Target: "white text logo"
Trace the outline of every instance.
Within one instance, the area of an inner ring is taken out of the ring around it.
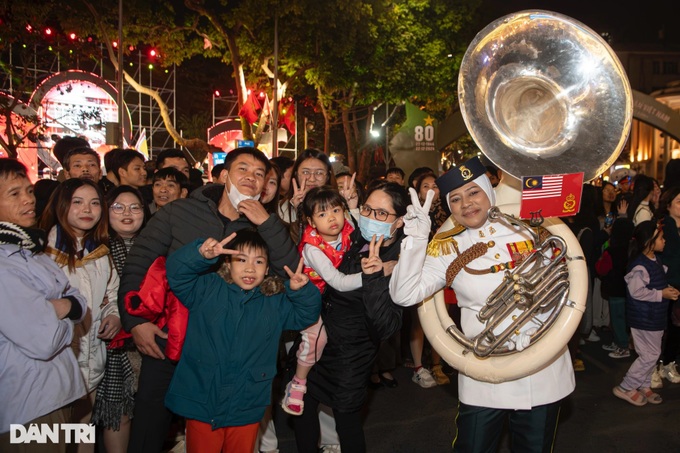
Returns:
[[[92,424],[72,424],[32,424],[27,427],[19,424],[10,424],[10,443],[35,443],[39,444],[54,443],[60,443],[60,435],[65,443],[95,443],[95,428]]]

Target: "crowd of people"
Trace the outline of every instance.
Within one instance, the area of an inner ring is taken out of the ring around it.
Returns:
[[[4,293],[0,323],[0,445],[3,451],[32,451],[30,445],[10,444],[10,424],[92,423],[99,428],[97,439],[103,452],[162,452],[180,425],[188,452],[278,451],[272,410],[282,409],[292,418],[298,452],[367,451],[361,416],[370,391],[398,387],[393,371],[401,365],[413,368],[411,384],[426,388],[448,384],[455,372],[426,341],[416,310],[417,304],[440,289],[447,289],[447,309],[468,336],[482,329],[476,315],[504,276],[493,268],[518,265],[522,259],[510,252],[520,243],[531,249],[531,237],[508,224],[486,217],[504,173],[474,158],[440,176],[435,169],[419,167],[409,175],[394,166],[377,180],[361,182],[354,175],[333,167],[324,152],[306,148],[295,160],[281,156],[269,159],[257,148],[236,148],[211,173],[210,183],[191,177],[194,170],[181,149],[161,150],[149,172],[144,156],[132,149],[112,149],[103,159],[80,138],[65,137],[52,150],[64,169],[58,181],[40,180],[33,186],[23,165],[14,159],[0,158],[0,286]],[[578,348],[586,342],[598,342],[603,329],[611,329],[614,342],[602,346],[613,360],[638,355],[613,395],[637,406],[661,403],[662,381],[680,382],[675,360],[680,351],[680,194],[680,179],[671,160],[663,183],[625,168],[600,185],[584,184],[580,213],[563,219],[581,244],[588,269],[589,288],[585,314],[567,349],[544,368],[526,377],[496,385],[458,374],[459,404],[454,452],[494,451],[508,417],[513,450],[551,451],[561,401],[575,389],[574,371],[586,369]],[[64,440],[39,450],[95,452],[95,444],[66,445]],[[518,349],[524,347],[535,330],[527,327],[508,340]],[[481,243],[486,245],[479,256],[468,253]],[[271,389],[280,379],[282,392]],[[442,250],[431,254],[434,241]]]

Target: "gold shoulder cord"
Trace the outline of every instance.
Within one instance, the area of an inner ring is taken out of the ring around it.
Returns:
[[[446,286],[449,287],[459,272],[464,268],[469,274],[480,275],[491,272],[488,270],[476,270],[468,268],[467,265],[474,260],[484,255],[488,249],[488,245],[482,242],[478,242],[463,252],[462,254],[458,251],[457,244],[454,244],[458,257],[453,261],[449,265],[446,272]]]
[[[522,258],[498,265],[492,266],[487,269],[473,269],[466,266],[474,260],[482,256],[487,252],[488,248],[493,247],[493,241],[488,243],[480,242],[476,243],[462,253],[458,250],[458,243],[450,238],[448,246],[452,247],[457,255],[457,258],[452,261],[448,267],[446,273],[446,286],[449,287],[459,272],[464,269],[467,272],[473,275],[483,275],[511,269],[517,266],[524,259]],[[549,231],[543,227],[539,227],[538,232],[539,237],[542,243],[550,234]],[[438,236],[435,237],[428,247],[428,254],[430,254],[430,246],[437,247],[441,251],[444,247],[440,244],[433,245]],[[441,234],[449,234],[449,238],[453,236],[450,231]],[[445,255],[450,253],[441,253]],[[431,255],[435,257],[440,255]]]

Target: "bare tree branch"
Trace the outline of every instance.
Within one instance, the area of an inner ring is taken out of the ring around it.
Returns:
[[[107,33],[105,33],[105,27],[98,12],[90,2],[83,0],[83,2],[92,14],[98,27],[102,32],[109,58],[115,69],[123,74],[126,82],[138,92],[150,96],[156,102],[159,107],[165,128],[173,139],[179,146],[184,147],[190,150],[202,150],[209,153],[210,148],[206,141],[197,138],[191,139],[187,139],[182,137],[175,127],[170,116],[169,108],[156,90],[151,89],[140,84],[122,68],[118,60],[111,41]]]

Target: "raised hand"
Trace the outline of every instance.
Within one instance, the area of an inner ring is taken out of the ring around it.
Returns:
[[[298,186],[297,182],[295,178],[292,179],[293,189],[293,195],[290,201],[294,208],[298,209],[297,208],[303,201],[307,191],[306,188],[306,179],[302,180],[301,186]]]
[[[290,279],[289,285],[291,290],[295,291],[303,287],[309,280],[308,276],[302,272],[303,268],[303,259],[301,258],[295,273],[292,272],[289,267],[284,265],[284,269],[288,275]]]
[[[429,235],[431,227],[431,220],[429,215],[429,211],[435,194],[433,190],[428,190],[424,203],[421,206],[417,193],[414,188],[409,188],[411,199],[411,205],[407,206],[407,214],[403,217],[404,221],[404,233],[408,236],[420,239],[429,239]]]
[[[358,195],[356,191],[355,181],[356,175],[356,171],[352,176],[348,186],[339,191],[340,193],[345,199],[349,208],[354,209],[358,207]]]
[[[234,255],[239,253],[237,250],[225,249],[224,246],[236,237],[236,233],[232,233],[221,241],[218,242],[215,238],[209,238],[204,241],[199,247],[199,253],[206,259],[212,259],[218,256],[223,255]]]
[[[374,235],[371,240],[369,244],[369,254],[367,258],[362,258],[361,263],[362,270],[364,273],[369,275],[374,273],[379,272],[383,269],[383,263],[379,256],[380,248],[383,242],[384,237],[382,235],[376,242],[376,236]]]
[[[242,200],[239,204],[237,209],[239,213],[246,216],[250,222],[257,226],[262,225],[270,216],[260,201],[252,200]]]

